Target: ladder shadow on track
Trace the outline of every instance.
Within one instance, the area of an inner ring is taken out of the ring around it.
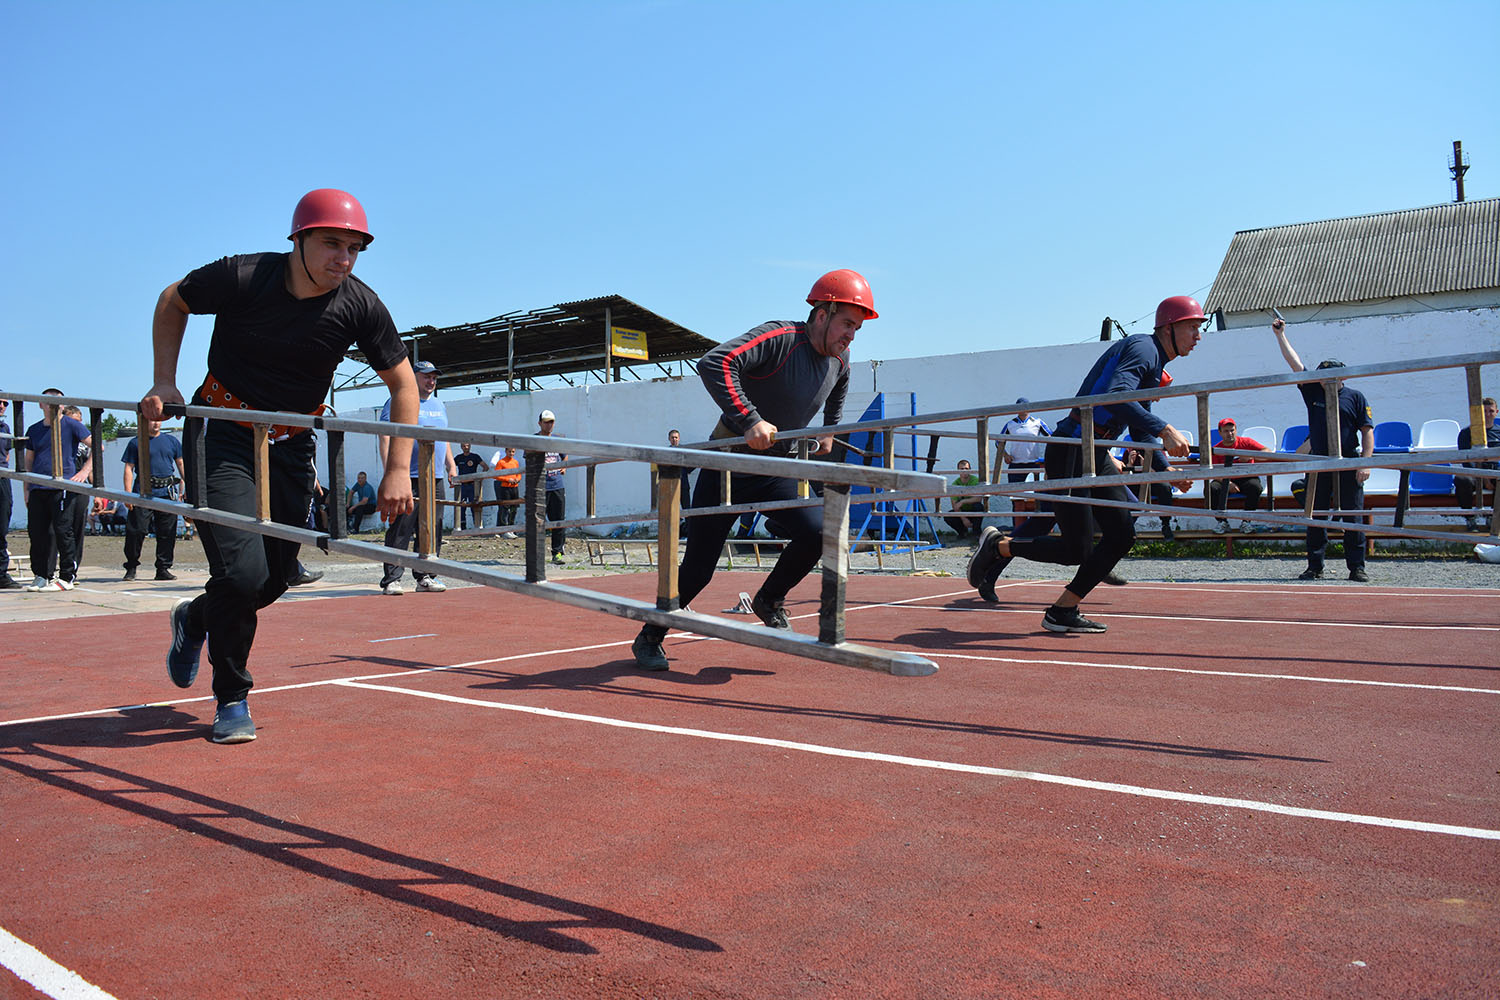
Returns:
[[[329,880],[387,900],[557,952],[596,955],[599,949],[563,931],[591,929],[629,934],[688,951],[718,953],[725,949],[710,939],[589,904],[499,880],[448,864],[404,853],[107,766],[91,760],[45,748],[53,729],[38,724],[4,732],[0,768],[132,815],[158,822],[310,877]],[[471,889],[483,894],[496,905],[487,908],[443,898],[440,892],[449,891],[471,898]],[[509,918],[498,911],[503,904],[515,904],[519,915]],[[77,739],[77,730],[69,726],[61,735]],[[379,878],[365,873],[376,865],[383,874]],[[554,915],[538,917],[536,910],[549,911]],[[93,786],[104,778],[109,787]]]

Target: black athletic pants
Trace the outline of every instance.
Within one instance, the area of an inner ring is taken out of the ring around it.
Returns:
[[[1341,509],[1350,510],[1362,509],[1364,505],[1363,485],[1357,481],[1355,471],[1338,472]],[[1362,568],[1366,565],[1365,538],[1362,531],[1344,529],[1343,540],[1346,566],[1351,571]],[[1309,527],[1306,533],[1306,545],[1309,569],[1321,571],[1324,567],[1327,538],[1327,528]],[[1316,511],[1331,509],[1334,474],[1324,473],[1316,476],[1314,507],[1314,516],[1321,517]],[[1361,523],[1357,516],[1350,515],[1333,519],[1355,523]]]
[[[1011,538],[1011,549],[1014,556],[1036,561],[1080,567],[1066,589],[1080,598],[1086,597],[1130,550],[1134,540],[1134,524],[1128,508],[1057,502],[1052,506],[1060,534]],[[1048,481],[1082,477],[1082,448],[1076,444],[1049,443],[1046,447],[1044,465]],[[1135,503],[1135,497],[1123,486],[1070,489],[1069,495]],[[1114,468],[1106,448],[1095,447],[1095,470],[1109,470]],[[1101,536],[1097,545],[1093,539],[1096,526]]]
[[[124,569],[131,570],[138,566],[147,532],[154,528],[156,539],[156,554],[155,565],[158,570],[170,569],[174,562],[177,516],[175,512],[155,511],[134,505],[127,514],[124,547]]]
[[[387,547],[403,550],[408,549],[417,532],[420,479],[414,477],[411,481],[414,503],[411,513],[396,516],[390,523],[383,541]],[[434,503],[435,519],[434,556],[440,555],[443,535],[442,508]],[[405,567],[388,563],[383,565],[383,573],[380,583],[382,587],[401,578]],[[434,479],[435,500],[447,499],[443,481]],[[413,570],[413,578],[418,582],[435,574]]]
[[[57,578],[70,582],[75,581],[79,561],[81,540],[76,531],[76,524],[80,516],[81,506],[87,499],[84,495],[62,490],[33,488],[27,497],[28,533],[30,544],[30,562],[33,575],[45,579]]]
[[[565,519],[566,513],[566,493],[565,489],[545,490],[546,519],[550,521],[559,521]],[[565,528],[553,528],[551,532],[551,553],[555,556],[564,552],[565,542]]]
[[[817,506],[776,510],[768,517],[788,543],[760,588],[760,596],[774,606],[818,564],[822,551],[823,509]],[[689,517],[686,551],[679,571],[679,604],[686,608],[710,582],[726,541],[740,515],[731,513]],[[731,501],[737,504],[796,499],[798,486],[795,479],[731,473]],[[700,470],[692,502],[694,508],[720,506],[721,473]],[[642,633],[659,642],[667,629],[647,624]]]
[[[287,590],[287,580],[294,577],[300,544],[201,521],[199,527],[211,575],[202,594],[189,607],[189,627],[206,632],[208,656],[213,669],[213,691],[220,705],[246,698],[253,684],[248,662],[258,622],[258,611],[270,605]],[[205,473],[208,507],[254,517],[256,512],[252,430],[223,420],[213,420],[205,432],[205,470],[196,470],[196,457],[190,452],[185,457],[189,479]],[[270,519],[276,523],[305,528],[314,484],[315,441],[311,431],[269,446]]]

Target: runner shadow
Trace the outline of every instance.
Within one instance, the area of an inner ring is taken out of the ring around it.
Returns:
[[[198,716],[174,706],[150,705],[122,709],[114,714],[46,720],[0,727],[0,748],[46,746],[131,748],[206,738],[208,725]]]
[[[728,667],[707,667],[691,674],[680,671],[645,672],[639,669],[632,659],[615,661],[588,667],[564,668],[533,674],[513,674],[489,683],[470,685],[474,690],[515,690],[541,688],[556,689],[599,689],[623,678],[648,678],[665,683],[686,686],[716,686],[730,683],[737,676],[772,676],[775,671]]]
[[[494,879],[447,864],[386,849],[370,843],[130,773],[36,745],[18,745],[7,737],[8,750],[0,751],[0,767],[92,801],[187,832],[312,877],[326,879],[395,902],[557,952],[595,955],[599,950],[560,928],[619,931],[688,951],[722,953],[723,947],[710,939],[592,905]],[[511,918],[488,909],[443,898],[443,889],[468,896],[473,889],[501,902],[552,912],[555,916]],[[88,781],[108,778],[107,787],[93,787]],[[383,873],[378,878],[365,873],[374,866]]]

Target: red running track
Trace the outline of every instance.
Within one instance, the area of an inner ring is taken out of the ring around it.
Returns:
[[[634,623],[485,589],[285,602],[263,614],[255,653],[257,742],[233,748],[208,743],[208,678],[180,693],[164,677],[165,614],[122,615],[0,626],[6,654],[0,700],[0,997],[56,996],[69,974],[114,998],[251,997],[930,998],[1009,997],[1479,997],[1500,993],[1500,801],[1494,745],[1500,713],[1500,591],[1441,592],[1317,586],[1133,585],[1096,594],[1087,610],[1111,626],[1103,636],[1052,636],[1038,625],[1057,583],[1014,583],[989,607],[952,579],[857,577],[850,586],[849,638],[925,653],[943,668],[932,678],[893,678],[686,636],[668,638],[671,672],[643,675],[629,660]],[[698,610],[728,609],[757,576],[720,573]],[[806,582],[788,605],[799,631],[815,629],[816,587]],[[655,579],[645,574],[590,581],[613,592],[649,598]]]

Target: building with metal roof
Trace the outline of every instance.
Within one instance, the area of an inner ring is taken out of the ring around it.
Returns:
[[[1236,232],[1204,306],[1222,329],[1266,324],[1274,306],[1291,322],[1500,306],[1500,197],[1382,213]]]
[[[535,389],[538,379],[555,376],[568,384],[594,376],[599,382],[620,381],[627,373],[639,381],[639,368],[651,368],[665,375],[675,374],[665,365],[698,359],[717,343],[616,294],[523,311],[513,311],[482,321],[446,327],[418,326],[401,334],[415,360],[431,361],[441,372],[444,387],[505,383],[510,390]],[[354,350],[346,356],[362,365],[360,372],[334,388],[336,392],[379,385],[362,353]]]

